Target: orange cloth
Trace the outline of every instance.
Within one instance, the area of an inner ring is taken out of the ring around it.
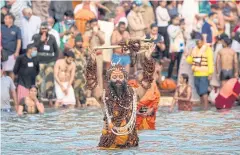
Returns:
[[[94,13],[91,11],[87,9],[84,9],[84,8],[80,10],[76,13],[75,13],[74,17],[75,16],[76,25],[78,29],[81,33],[82,34],[84,34],[85,30],[86,22],[94,18],[96,18]]]
[[[73,10],[77,5],[83,3],[79,0],[77,1],[72,1]]]
[[[109,148],[101,147],[99,148],[102,149],[114,149],[118,148],[117,145],[124,145],[127,141],[129,136],[127,135],[122,135],[120,136],[116,136],[114,144],[112,144]],[[102,132],[103,135],[105,135],[109,134],[107,130],[105,129],[103,129]],[[121,126],[127,125],[125,124],[127,123],[123,121],[121,124]]]
[[[138,84],[136,80],[129,80],[128,83],[128,85],[134,88],[137,88],[138,86]]]
[[[147,91],[144,96],[143,96],[138,104],[137,109],[138,112],[140,108],[144,106],[148,108],[153,108],[154,113],[152,116],[148,116],[144,117],[141,115],[137,115],[136,124],[137,131],[138,130],[155,130],[155,127],[156,113],[158,109],[158,105],[160,98],[160,93],[156,83],[152,83],[152,87],[148,90]],[[131,80],[127,83],[131,86],[135,88],[139,87],[136,81],[137,80]]]

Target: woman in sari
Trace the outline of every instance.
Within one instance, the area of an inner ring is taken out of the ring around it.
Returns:
[[[37,98],[37,87],[35,86],[31,86],[29,92],[29,96],[22,98],[19,105],[18,110],[17,112],[20,117],[23,114],[31,114],[42,113],[40,114],[44,113],[44,107],[42,103],[41,104]]]
[[[172,112],[176,103],[178,103],[178,110],[187,111],[192,111],[192,102],[190,101],[191,99],[192,90],[190,85],[188,84],[188,80],[189,78],[187,74],[181,74],[180,78],[179,82],[180,80],[180,85],[177,89],[174,96],[172,106],[171,104],[170,112]]]

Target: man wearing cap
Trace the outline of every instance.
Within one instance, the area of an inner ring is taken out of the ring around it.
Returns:
[[[44,21],[41,25],[39,34],[35,34],[33,37],[34,44],[36,45],[38,53],[37,56],[39,60],[40,66],[40,72],[37,78],[37,82],[36,84],[39,88],[41,97],[44,98],[49,98],[49,102],[50,106],[52,104],[53,92],[54,87],[53,82],[53,72],[54,64],[58,56],[58,48],[57,43],[55,37],[48,33],[49,29],[48,28],[48,23]]]
[[[203,38],[201,34],[198,33],[195,37],[196,39],[196,43],[197,45],[187,57],[186,61],[193,66],[192,67],[192,68],[194,76],[194,81],[195,87],[199,96],[201,97],[201,103],[205,104],[204,105],[204,110],[207,110],[208,108],[208,94],[209,80],[211,80],[212,75],[214,71],[213,54],[213,53],[210,47],[206,44],[204,44]]]
[[[132,8],[127,17],[129,23],[128,24],[130,36],[133,39],[143,39],[145,36],[145,30],[146,26],[145,26],[143,18],[141,13],[140,12],[140,8],[141,4],[138,4],[135,2],[132,3]]]
[[[29,88],[33,85],[35,85],[36,76],[38,75],[39,71],[39,63],[37,57],[36,59],[37,53],[37,49],[35,45],[34,44],[30,44],[27,46],[26,53],[24,54],[19,56],[16,61],[13,72],[14,72],[15,75],[18,75],[17,82],[18,83],[17,90],[18,103],[20,103],[20,100],[25,97],[29,94]]]
[[[74,107],[76,103],[74,92],[72,85],[74,80],[76,68],[76,66],[74,62],[75,57],[73,52],[71,51],[67,51],[63,53],[65,57],[62,59],[57,60],[57,61],[54,67],[54,76],[55,88],[57,99],[56,104],[55,102],[55,107],[64,106],[70,107]]]
[[[75,75],[75,79],[73,85],[75,93],[76,101],[76,105],[79,106],[83,106],[85,103],[86,102],[85,89],[84,89],[86,81],[85,77],[86,59],[86,55],[85,51],[82,46],[83,46],[83,40],[80,34],[75,37],[75,47],[73,48],[73,52],[75,56],[76,71]]]
[[[216,70],[217,76],[220,78],[221,84],[222,82],[221,86],[223,86],[226,81],[232,78],[238,78],[238,64],[237,55],[235,51],[229,47],[231,44],[231,39],[227,37],[224,37],[221,42],[222,42],[223,48],[218,52],[217,59],[217,64],[220,64],[216,66]]]

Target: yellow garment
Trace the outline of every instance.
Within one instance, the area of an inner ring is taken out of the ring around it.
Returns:
[[[208,66],[197,66],[193,65],[192,67],[194,74],[194,76],[208,76],[212,74],[213,74],[214,70],[214,66],[213,55],[212,49],[209,46],[205,45],[200,48],[202,49],[200,49],[197,47],[195,47],[190,56],[188,56],[186,60],[188,62],[186,63],[193,64],[194,62],[194,57],[203,57],[204,60],[206,57],[207,63],[206,61],[207,65]],[[205,64],[203,63],[205,62],[201,63],[201,64]]]

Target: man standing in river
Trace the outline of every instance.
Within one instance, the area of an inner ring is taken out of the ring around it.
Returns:
[[[219,78],[220,76],[221,85],[223,86],[224,83],[228,80],[234,77],[237,78],[238,78],[238,66],[237,53],[229,47],[231,44],[231,39],[227,38],[229,37],[224,37],[226,38],[223,38],[222,43],[224,48],[223,49],[219,51],[217,58],[217,64],[220,64],[220,66],[217,65],[216,67],[216,71]]]
[[[73,62],[75,58],[74,54],[72,51],[68,51],[64,53],[65,58],[61,59],[57,60],[57,61],[54,67],[54,74],[55,84],[55,88],[57,99],[56,103],[55,104],[56,107],[61,106],[68,106],[73,107],[76,103],[73,87],[72,86],[75,75],[76,67],[75,63]]]

